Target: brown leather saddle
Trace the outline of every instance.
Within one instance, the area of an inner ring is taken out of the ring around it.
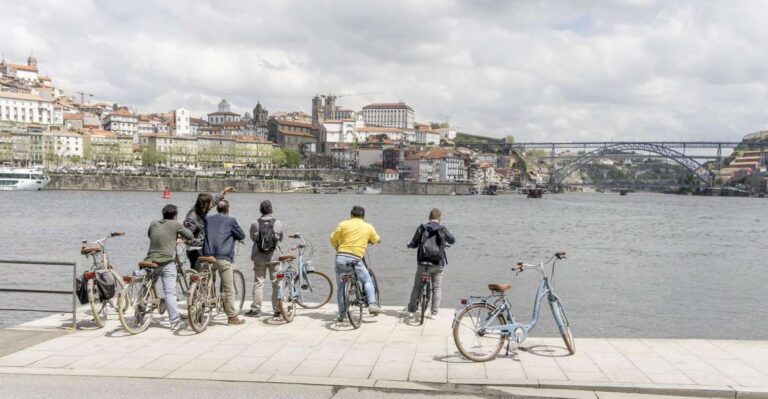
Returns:
[[[499,292],[503,292],[510,289],[511,288],[511,284],[489,284],[488,287],[491,291]]]

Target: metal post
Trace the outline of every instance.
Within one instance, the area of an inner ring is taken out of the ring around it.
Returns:
[[[77,320],[77,291],[76,287],[77,271],[77,263],[73,261],[72,265],[73,273],[73,279],[72,284],[73,284],[72,307],[72,328],[73,330],[77,328],[76,324]]]
[[[716,168],[718,172],[721,170],[722,160],[721,156],[722,152],[722,143],[718,143],[717,152],[716,164]]]

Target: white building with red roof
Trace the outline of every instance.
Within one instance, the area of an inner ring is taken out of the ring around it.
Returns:
[[[366,126],[376,126],[406,129],[413,129],[415,122],[415,116],[413,108],[401,101],[396,103],[375,103],[364,106],[362,110],[363,119]]]

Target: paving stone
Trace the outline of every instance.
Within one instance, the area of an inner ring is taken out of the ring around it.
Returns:
[[[263,357],[252,357],[238,356],[240,357],[235,357],[223,364],[214,371],[224,373],[251,373],[264,363],[269,358]]]
[[[332,371],[331,377],[336,378],[344,378],[359,379],[364,380],[368,379],[373,369],[373,365],[350,365],[340,364]]]
[[[292,371],[291,375],[301,376],[324,377],[329,377],[338,364],[338,361],[328,360],[304,360],[297,368]]]

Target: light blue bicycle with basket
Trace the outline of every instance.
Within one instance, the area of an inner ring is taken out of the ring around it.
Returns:
[[[554,318],[569,353],[575,354],[575,345],[561,300],[554,291],[554,278],[555,262],[565,259],[565,252],[558,252],[548,260],[537,265],[518,263],[511,269],[518,274],[527,269],[533,269],[542,273],[542,280],[537,291],[531,320],[527,323],[517,322],[511,312],[511,304],[503,292],[511,288],[511,284],[488,284],[491,295],[482,297],[476,296],[460,300],[461,306],[456,310],[452,326],[455,344],[461,354],[472,361],[481,362],[492,360],[496,357],[506,342],[509,354],[509,344],[512,339],[519,345],[526,339],[530,331],[534,329],[539,320],[541,302],[546,296]],[[551,274],[547,275],[544,266],[552,262]]]

